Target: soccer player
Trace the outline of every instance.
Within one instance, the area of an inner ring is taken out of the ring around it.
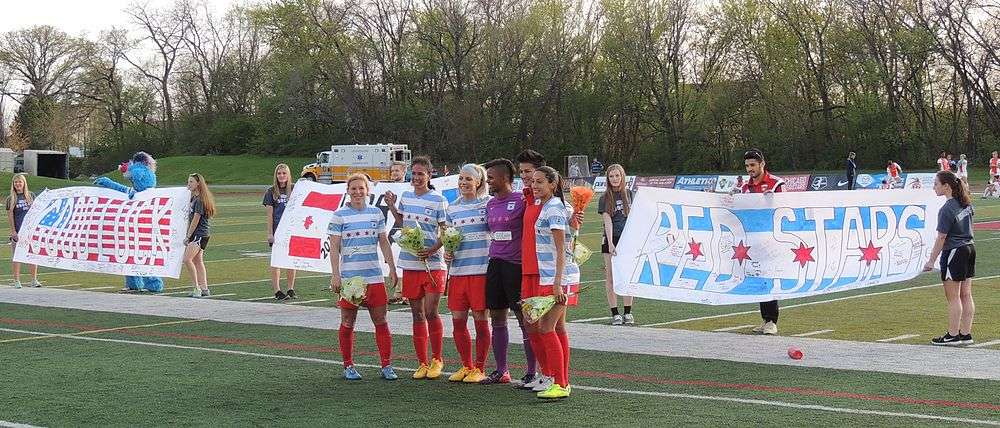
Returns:
[[[424,249],[415,255],[405,251],[400,252],[398,265],[403,269],[402,294],[409,302],[413,319],[413,343],[420,366],[412,377],[416,379],[434,379],[439,378],[444,368],[442,355],[443,337],[443,324],[438,313],[440,299],[445,290],[446,268],[443,258],[441,235],[445,226],[448,202],[441,194],[429,187],[433,167],[428,157],[415,157],[411,163],[411,183],[414,190],[405,192],[399,197],[389,190],[383,197],[395,218],[396,224],[419,229],[424,236]],[[428,361],[427,354],[428,339],[432,350],[432,360]]]
[[[552,385],[537,394],[537,398],[548,399],[567,398],[570,393],[568,374],[570,353],[568,337],[565,328],[566,307],[578,304],[578,290],[580,278],[579,268],[574,260],[572,248],[573,242],[570,220],[573,210],[564,200],[561,177],[552,167],[543,166],[534,171],[531,183],[532,190],[541,208],[534,230],[539,279],[529,296],[554,296],[556,304],[538,322],[538,329],[546,360],[544,365],[554,378]]]
[[[507,324],[508,310],[513,311],[523,329],[523,320],[520,307],[522,276],[522,234],[525,200],[523,194],[513,192],[514,163],[507,159],[496,159],[486,163],[488,186],[493,197],[487,204],[487,219],[492,238],[489,248],[489,260],[486,273],[486,302],[490,311],[493,353],[497,369],[479,383],[484,384],[509,383],[511,379],[507,363],[507,354],[509,343]],[[525,343],[525,352],[529,357],[529,369],[534,369],[534,361],[531,344]],[[535,370],[530,370],[530,379],[525,376],[528,381],[535,379]]]
[[[961,154],[958,162],[957,163],[957,170],[956,174],[959,179],[966,185],[968,185],[968,172],[967,170],[968,162],[965,154]]]
[[[924,271],[931,271],[938,262],[948,305],[948,331],[940,337],[932,339],[931,343],[935,345],[951,346],[973,344],[971,332],[975,308],[971,290],[971,279],[974,275],[975,269],[976,253],[973,241],[973,221],[974,211],[966,187],[955,174],[947,171],[937,172],[934,185],[935,194],[948,198],[938,214],[937,230],[938,234],[929,259],[924,267]]]
[[[448,378],[451,382],[480,383],[484,378],[485,361],[490,348],[491,334],[486,311],[486,276],[489,262],[490,230],[487,221],[487,204],[491,198],[487,194],[487,174],[484,168],[475,164],[467,164],[461,167],[459,175],[459,198],[447,207],[447,224],[461,232],[462,239],[458,249],[453,253],[446,252],[445,257],[450,264],[449,296],[447,305],[452,314],[454,339],[463,367]],[[475,363],[472,358],[472,344],[467,323],[468,314],[471,309],[476,332]]]
[[[989,172],[990,178],[994,181],[1000,181],[1000,158],[997,151],[993,151],[989,166]]]
[[[891,188],[902,181],[901,178],[902,169],[899,164],[893,161],[894,160],[889,160],[886,167],[887,179],[889,183],[889,188]]]
[[[743,185],[742,193],[764,193],[783,192],[784,181],[780,178],[772,175],[766,170],[766,164],[762,152],[756,148],[745,152],[744,159],[746,171],[751,178]],[[761,302],[759,306],[763,321],[762,325],[754,328],[753,332],[760,334],[773,335],[778,334],[777,324],[779,313],[779,305],[776,299],[768,302]]]
[[[365,174],[354,174],[347,179],[347,191],[351,202],[334,212],[328,227],[330,246],[331,279],[330,286],[335,293],[342,293],[342,280],[357,277],[362,278],[366,285],[365,296],[362,305],[366,306],[375,328],[376,342],[382,366],[381,373],[383,379],[394,380],[398,378],[391,365],[392,339],[386,317],[387,294],[377,252],[380,248],[389,269],[390,283],[396,283],[396,269],[392,251],[387,235],[385,218],[381,210],[367,204],[371,185]],[[343,359],[345,380],[360,380],[361,376],[355,368],[353,362],[354,327],[359,307],[343,298],[338,301],[338,306],[341,310],[341,324],[339,330],[339,346]]]
[[[939,167],[939,171],[950,171],[950,163],[948,158],[946,152],[942,151],[938,160],[937,159],[937,163]]]

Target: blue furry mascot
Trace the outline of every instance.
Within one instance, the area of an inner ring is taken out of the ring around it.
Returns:
[[[128,194],[129,198],[134,197],[135,193],[156,187],[156,162],[152,156],[141,151],[135,154],[130,161],[120,165],[119,169],[127,180],[131,181],[132,187],[127,187],[106,177],[100,177],[93,183],[99,186]],[[125,291],[147,291],[159,293],[163,291],[163,280],[158,277],[149,277],[127,276],[125,282]]]

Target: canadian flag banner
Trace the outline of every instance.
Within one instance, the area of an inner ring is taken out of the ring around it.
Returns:
[[[305,180],[296,183],[275,233],[271,262],[272,267],[327,273],[331,272],[329,259],[330,249],[327,231],[333,212],[349,202],[345,184],[323,184]],[[386,217],[387,230],[392,231],[395,225],[394,217],[388,214],[388,206],[384,200],[385,191],[391,191],[398,196],[413,189],[409,183],[389,183],[379,182],[374,184],[369,196],[369,205],[380,208]],[[458,175],[454,175],[432,179],[432,185],[449,201],[454,201],[458,196]],[[392,244],[394,255],[398,257],[399,249],[398,245]],[[383,260],[382,265],[384,273],[388,274],[388,267]]]

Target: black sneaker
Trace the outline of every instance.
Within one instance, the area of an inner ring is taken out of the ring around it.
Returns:
[[[274,297],[275,295],[275,299],[279,301],[283,301],[287,299],[288,298],[286,295],[286,294],[279,290],[280,291],[275,292]]]
[[[296,297],[296,295],[294,289],[291,289],[287,290],[287,298],[290,299],[295,299]]]
[[[934,345],[945,346],[955,346],[963,344],[961,337],[961,335],[957,336],[953,336],[947,333],[940,337],[933,338],[930,342]]]
[[[961,332],[959,336],[963,345],[969,345],[974,344],[974,340],[971,334],[972,333],[963,335],[962,336]]]
[[[480,382],[480,385],[503,384],[510,383],[511,380],[509,372],[504,372],[502,373],[496,370],[493,371],[493,372]]]

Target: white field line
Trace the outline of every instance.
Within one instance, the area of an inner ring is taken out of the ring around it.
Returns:
[[[756,326],[751,324],[752,325],[745,325],[730,327],[723,328],[712,330],[714,332],[726,332],[738,330],[752,327]]]
[[[903,292],[934,287],[941,287],[939,282],[934,284],[924,285],[880,292],[862,294],[838,298],[804,303],[786,306],[782,306],[781,309],[788,309],[815,305],[860,298]],[[691,318],[643,325],[643,327],[652,327],[677,324],[703,320],[758,313],[758,310],[747,311]],[[978,277],[971,279],[975,281],[1000,278],[1000,274],[986,277]]]
[[[583,323],[595,321],[606,320],[608,320],[612,318],[609,316],[601,316],[603,317],[588,318],[584,319],[572,320],[569,322],[576,323]]]
[[[48,285],[44,286],[44,288],[65,288],[77,286],[82,285],[78,283],[74,283],[72,284],[66,284],[50,286]]]
[[[706,395],[700,395],[605,388],[582,385],[573,385],[573,389],[623,395],[631,395],[711,401],[758,405],[858,415],[871,415],[889,417],[900,417],[917,419],[1000,426],[1000,421],[943,416],[913,413],[894,412],[805,404],[777,401]],[[208,352],[263,358],[299,361],[341,366],[343,362],[334,360],[276,354],[269,354],[214,348],[179,345],[174,344],[79,336],[0,328],[0,331],[47,336],[54,336],[77,340],[146,346]],[[355,366],[376,369],[381,366],[355,363]],[[398,367],[397,370],[407,372],[416,371],[411,368]]]
[[[266,279],[238,281],[214,284],[209,284],[209,288],[214,287],[229,285],[246,284],[251,283],[266,282],[271,280],[270,278],[266,278]],[[164,288],[164,290],[168,290],[189,289],[194,287],[191,284],[186,286],[179,286]],[[306,279],[311,278],[326,277],[330,275],[311,275],[297,276],[296,279]],[[174,294],[172,293],[163,293],[166,294]]]
[[[267,297],[262,297],[243,299],[239,299],[242,301],[258,301],[270,299],[274,299],[274,296],[265,296]]]
[[[329,299],[317,299],[313,300],[299,301],[292,302],[288,302],[286,301],[287,304],[294,305],[298,305],[311,303],[324,302],[331,300]]]
[[[970,345],[967,347],[972,348],[978,348],[992,346],[996,345],[1000,345],[1000,340],[995,340],[987,342],[986,342]]]
[[[27,424],[13,422],[5,421],[0,420],[0,427],[9,428],[41,428],[36,426]]]
[[[203,296],[203,298],[209,298],[224,297],[236,295],[236,293],[227,293],[225,294],[215,294],[208,296]]]
[[[825,330],[821,330],[804,333],[791,335],[793,336],[791,337],[807,337],[819,335],[833,332],[835,330],[827,329],[823,329]]]
[[[99,286],[101,287],[95,287],[83,288],[80,290],[90,291],[99,290],[112,289],[117,287],[115,286]]]
[[[906,334],[908,335],[903,335],[889,338],[876,340],[876,342],[885,343],[891,342],[908,339],[918,337],[921,335],[917,334]]]

